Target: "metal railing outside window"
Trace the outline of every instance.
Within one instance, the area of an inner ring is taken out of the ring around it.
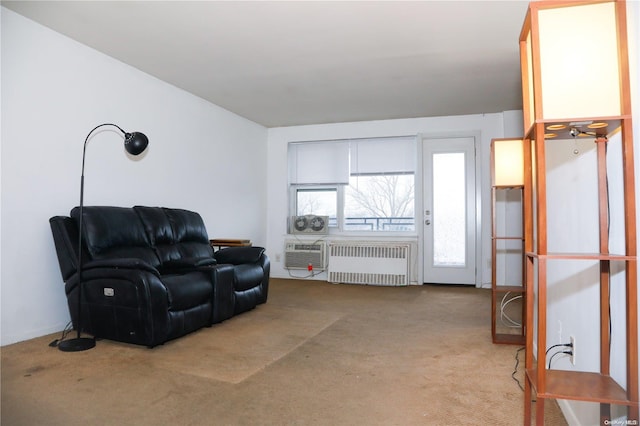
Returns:
[[[347,217],[345,220],[344,230],[349,231],[415,231],[415,221],[414,217]],[[337,218],[331,217],[329,220],[329,227],[337,227]]]

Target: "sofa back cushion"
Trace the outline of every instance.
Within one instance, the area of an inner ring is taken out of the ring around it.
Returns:
[[[212,257],[213,251],[209,243],[208,234],[202,218],[198,213],[186,210],[156,207],[135,206],[134,209],[138,214],[143,224],[151,244],[156,250],[157,255],[162,263],[185,259],[192,259]]]
[[[83,208],[83,238],[87,249],[93,259],[134,258],[140,259],[155,267],[159,266],[160,262],[152,247],[144,227],[136,212],[131,208],[104,206],[88,206]],[[71,212],[71,217],[79,223],[80,208],[76,207]]]

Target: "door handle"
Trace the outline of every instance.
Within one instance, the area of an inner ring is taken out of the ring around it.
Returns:
[[[428,219],[426,220],[425,221],[425,225],[430,225],[431,223],[432,222]]]

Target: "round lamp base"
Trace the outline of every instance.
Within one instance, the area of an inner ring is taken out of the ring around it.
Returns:
[[[95,347],[96,343],[95,338],[72,338],[74,339],[65,340],[58,343],[58,349],[65,352],[73,352],[84,351]]]

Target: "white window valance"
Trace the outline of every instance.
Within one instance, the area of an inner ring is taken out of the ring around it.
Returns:
[[[349,183],[349,142],[344,141],[329,141],[289,143],[289,182],[292,184],[343,184],[345,185]]]
[[[350,176],[381,174],[401,174],[414,173],[416,165],[416,136],[394,137],[359,139],[351,139],[324,141],[296,142],[289,143],[289,183],[297,185],[320,185],[324,184],[343,185],[348,185]]]
[[[351,157],[350,164],[350,175],[355,176],[378,174],[406,174],[415,172],[416,144],[416,137],[398,137],[396,138],[381,138],[352,140],[350,146],[350,153]]]

